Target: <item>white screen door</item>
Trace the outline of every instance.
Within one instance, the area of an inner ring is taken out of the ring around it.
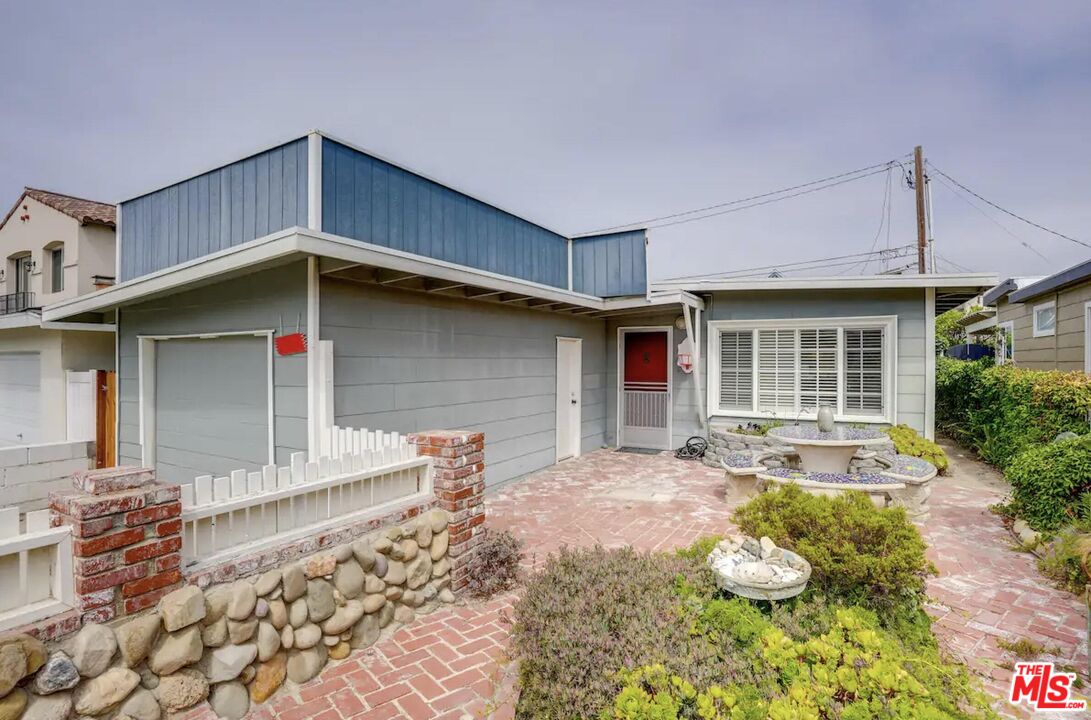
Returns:
[[[556,449],[557,461],[580,456],[581,422],[582,364],[582,339],[557,337]]]

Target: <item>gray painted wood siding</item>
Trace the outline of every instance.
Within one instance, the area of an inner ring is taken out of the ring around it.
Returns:
[[[926,350],[934,347],[932,340],[925,339],[925,294],[922,288],[905,290],[761,291],[713,294],[702,317],[707,320],[740,320],[806,318],[830,318],[897,315],[896,422],[910,425],[923,434],[926,391]],[[707,343],[707,329],[702,335],[702,342]],[[736,422],[735,418],[718,418],[718,420]]]
[[[279,329],[282,319],[286,331],[294,332],[297,316],[306,319],[306,263],[293,264],[245,275],[223,282],[121,309],[119,331],[119,429],[120,443],[119,464],[139,464],[141,460],[139,430],[138,335],[177,335],[254,330]],[[307,450],[306,355],[274,356],[274,439],[277,464],[288,464],[290,453]],[[194,382],[221,383],[224,379],[202,372]],[[254,373],[265,379],[266,367],[263,363]],[[206,449],[210,455],[220,450],[211,444]],[[221,440],[235,440],[229,435]]]
[[[574,291],[600,297],[613,297],[637,295],[645,295],[647,287],[646,231],[640,230],[579,238],[572,240],[572,270]]]
[[[235,246],[289,227],[307,225],[307,195],[308,141],[303,138],[123,203],[121,207],[120,248],[121,281],[128,280]]]
[[[321,285],[322,339],[334,341],[335,422],[342,425],[408,432],[438,428],[463,428],[486,433],[486,481],[491,486],[554,464],[556,421],[556,336],[582,337],[582,449],[586,452],[604,445],[606,416],[605,364],[608,342],[603,321],[459,300],[323,278]]]
[[[556,287],[567,288],[567,239],[560,235],[444,186],[324,137],[322,155],[322,229],[326,232],[378,245]]]

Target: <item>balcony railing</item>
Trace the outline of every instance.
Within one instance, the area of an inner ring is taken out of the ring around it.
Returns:
[[[0,296],[0,316],[15,313],[23,312],[36,307],[34,293],[30,292],[18,292]]]

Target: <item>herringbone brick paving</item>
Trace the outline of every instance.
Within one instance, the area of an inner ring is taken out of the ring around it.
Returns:
[[[922,530],[930,546],[929,555],[941,574],[928,582],[936,633],[945,647],[968,662],[998,699],[996,708],[1009,715],[1013,710],[1000,699],[1008,687],[1011,657],[996,646],[997,638],[1027,638],[1059,650],[1057,660],[1086,670],[1086,619],[1082,603],[1073,595],[1053,588],[1038,574],[1032,556],[1013,551],[1013,538],[987,507],[1003,499],[1007,487],[994,472],[951,447],[954,474],[939,478],[932,499],[932,517]],[[341,720],[395,718],[512,718],[516,696],[515,671],[507,652],[513,593],[484,602],[444,607],[342,661],[332,661],[318,678],[300,687],[285,687],[269,702],[252,710],[250,718]],[[699,536],[731,530],[730,506],[723,499],[723,474],[695,462],[678,461],[668,454],[650,456],[602,450],[540,472],[504,488],[487,499],[490,527],[511,530],[526,540],[528,570],[562,545],[632,546],[656,552],[686,545]],[[190,717],[212,718],[206,705]]]

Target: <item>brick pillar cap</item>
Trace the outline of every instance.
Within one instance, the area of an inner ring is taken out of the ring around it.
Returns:
[[[443,447],[451,447],[470,444],[483,441],[484,433],[467,430],[429,430],[409,434],[408,441],[413,444],[438,446]]]
[[[143,487],[155,482],[155,473],[154,469],[135,466],[119,466],[115,467],[82,471],[78,471],[72,475],[74,489],[94,495],[99,495]]]

